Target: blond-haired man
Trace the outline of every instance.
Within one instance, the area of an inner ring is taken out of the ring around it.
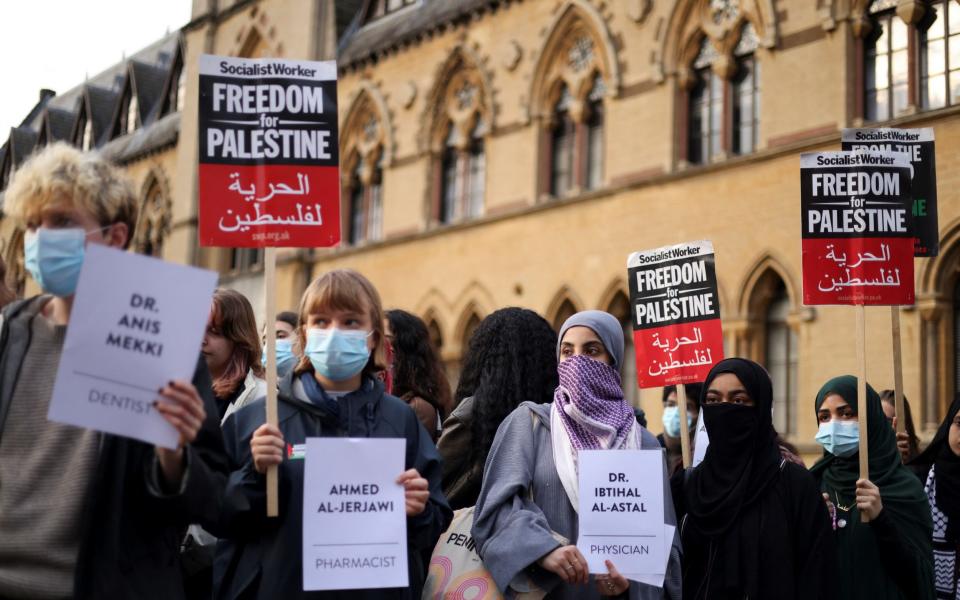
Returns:
[[[25,267],[46,294],[11,303],[3,309],[0,330],[0,597],[61,598],[176,598],[184,596],[177,554],[181,532],[189,523],[198,522],[214,528],[226,475],[221,439],[206,367],[200,359],[193,382],[174,381],[158,391],[156,409],[180,432],[181,444],[177,450],[160,449],[140,442],[47,421],[46,416],[86,245],[101,244],[123,249],[129,247],[137,217],[137,201],[131,186],[121,172],[96,153],[83,153],[61,142],[39,151],[14,174],[5,195],[6,213],[25,229]]]

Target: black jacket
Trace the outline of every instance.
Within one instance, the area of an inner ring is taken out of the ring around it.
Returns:
[[[174,599],[185,597],[179,562],[179,546],[187,525],[195,522],[214,529],[217,523],[219,508],[228,472],[209,373],[201,356],[197,363],[193,383],[203,399],[207,416],[195,442],[185,448],[186,466],[181,488],[177,490],[162,490],[153,445],[108,434],[102,436],[98,460],[85,502],[81,527],[81,537],[75,575],[75,599],[102,598]],[[29,347],[31,321],[50,297],[38,297],[4,307],[3,331],[0,335],[0,434],[20,365]]]
[[[360,389],[338,399],[340,418],[325,412],[318,406],[293,394],[294,374],[290,373],[280,381],[278,409],[280,429],[287,444],[304,444],[307,437],[365,437],[404,438],[406,442],[405,469],[415,468],[430,484],[430,498],[423,513],[407,520],[409,575],[409,588],[314,592],[304,592],[302,588],[302,527],[304,460],[286,460],[279,466],[279,517],[271,519],[266,518],[265,477],[255,471],[250,450],[250,440],[255,430],[265,422],[265,402],[262,398],[231,415],[224,425],[224,439],[234,470],[229,479],[222,515],[222,526],[214,564],[214,598],[246,598],[378,598],[419,599],[426,571],[420,556],[432,548],[451,520],[452,513],[441,491],[441,469],[439,455],[412,409],[401,400],[385,393],[381,381],[365,378]]]

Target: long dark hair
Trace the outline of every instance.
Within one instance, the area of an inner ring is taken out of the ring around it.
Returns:
[[[249,370],[257,377],[264,377],[264,372],[261,363],[261,347],[252,306],[247,298],[235,290],[218,287],[214,292],[209,322],[221,331],[221,335],[233,343],[234,349],[224,373],[213,384],[214,393],[219,398],[226,398],[242,384]]]
[[[470,340],[463,368],[455,396],[457,403],[470,396],[474,398],[472,418],[470,426],[473,441],[469,458],[474,465],[484,463],[499,425],[521,402],[549,403],[558,384],[556,346],[556,333],[545,319],[531,310],[512,307],[498,310],[486,317],[479,325]]]
[[[904,419],[905,430],[908,436],[908,442],[910,453],[908,460],[912,459],[918,456],[919,452],[919,440],[916,431],[909,402],[904,395],[903,399],[904,415],[895,415],[899,419]],[[880,392],[881,401],[895,407],[895,391],[887,389]]]
[[[390,326],[394,354],[393,371],[393,394],[399,397],[409,394],[422,398],[438,410],[444,419],[450,412],[452,400],[449,383],[445,375],[436,350],[431,343],[427,326],[418,316],[402,310],[394,309],[385,313]]]

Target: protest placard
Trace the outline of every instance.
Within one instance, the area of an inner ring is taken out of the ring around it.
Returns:
[[[879,128],[875,129],[844,129],[841,138],[843,151],[886,151],[905,152],[909,154],[913,169],[911,185],[912,205],[912,214],[914,222],[914,255],[922,257],[938,256],[939,250],[939,239],[934,131],[932,128],[908,129]],[[895,402],[896,414],[903,414],[902,351],[900,332],[900,317],[898,308],[892,305],[891,310]],[[906,431],[905,419],[897,419],[897,430],[900,434]]]
[[[723,340],[713,247],[710,241],[695,241],[631,254],[627,261],[638,383],[641,388],[659,387],[676,384],[681,427],[681,448],[684,468],[690,465],[690,444],[686,419],[685,384],[704,380],[712,365],[723,359]]]
[[[801,162],[802,264],[804,305],[891,305],[914,304],[913,233],[910,163],[908,154],[884,152],[826,152],[802,154]]]
[[[930,128],[911,129],[878,128],[876,129],[843,129],[841,137],[842,151],[882,151],[908,153],[913,169],[911,186],[912,206],[912,215],[914,223],[914,256],[929,257],[937,256],[939,252],[939,239],[934,129]]]
[[[695,241],[631,254],[628,259],[628,284],[630,290],[639,387],[646,388],[702,381],[714,363],[723,358],[723,342],[713,247],[710,241]],[[678,404],[685,404],[678,393]]]
[[[652,575],[665,573],[664,463],[662,450],[581,450],[578,454],[579,492],[579,522],[577,547],[588,562],[590,573],[608,573],[604,560],[611,560],[621,573],[635,575]]]
[[[158,390],[174,379],[191,380],[196,367],[217,275],[213,272],[175,264],[95,244],[88,244],[78,284],[48,412],[50,420],[128,437],[171,449],[178,445],[178,433],[154,408],[152,403],[159,398]]]
[[[409,583],[404,488],[395,482],[404,469],[405,441],[401,439],[306,438],[303,520],[303,590],[308,591],[406,587]]]
[[[336,63],[270,59],[251,59],[204,55],[200,56],[199,99],[199,217],[201,246],[248,247],[330,247],[340,242],[340,227]]]
[[[201,55],[199,84],[199,234],[201,246],[264,247],[265,314],[275,315],[276,247],[332,247],[340,242],[340,212],[339,149],[335,62],[285,60],[270,58],[254,59]],[[275,331],[268,326],[266,339],[267,423],[277,425]],[[267,470],[267,515],[278,516],[277,469],[274,465]]]

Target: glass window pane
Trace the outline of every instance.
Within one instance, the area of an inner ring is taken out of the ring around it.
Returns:
[[[892,83],[895,85],[902,84],[906,84],[908,80],[908,54],[905,50],[893,52],[891,59],[891,67]]]
[[[872,71],[873,75],[874,87],[876,89],[883,89],[889,87],[890,83],[889,81],[888,70],[889,66],[888,61],[889,59],[887,55],[878,55],[875,60],[875,66]]]
[[[876,53],[885,53],[889,51],[889,35],[888,37],[890,19],[888,17],[877,20],[877,26],[879,29],[879,33],[875,43]]]
[[[954,4],[953,6],[945,6],[948,12],[946,20],[948,24],[948,34],[960,33],[960,8]],[[937,11],[942,15],[942,9]],[[949,5],[949,2],[945,3]]]
[[[960,102],[960,70],[955,70],[950,73],[951,90],[950,91],[950,103],[953,104]]]
[[[364,237],[363,209],[364,197],[364,191],[362,183],[356,178],[351,189],[350,224],[350,241],[352,245],[363,241]]]
[[[935,75],[943,73],[946,69],[945,58],[945,40],[941,39],[940,40],[930,41],[926,44],[925,60],[926,70],[926,75]]]
[[[954,35],[949,38],[949,62],[948,67],[951,69],[955,69],[960,68],[960,35]],[[960,7],[955,11],[960,15]]]
[[[891,23],[892,34],[891,39],[891,50],[895,51],[907,48],[908,40],[908,27],[903,21],[903,20],[893,15],[887,23]]]
[[[592,190],[600,187],[602,179],[603,151],[603,125],[602,114],[597,118],[591,119],[588,129],[587,183],[587,188]]]
[[[698,84],[690,93],[690,107],[689,112],[688,135],[689,139],[688,146],[688,154],[687,159],[692,164],[699,164],[704,161],[705,155],[702,145],[704,122],[703,116],[705,111],[704,85]]]
[[[458,183],[458,163],[457,154],[454,149],[447,149],[444,154],[442,166],[443,176],[442,202],[440,220],[444,223],[449,223],[455,220],[458,216],[457,211]]]
[[[482,141],[477,141],[472,148],[469,161],[469,194],[467,210],[467,216],[472,217],[478,217],[482,215],[484,203],[485,179],[485,155]]]
[[[946,105],[946,76],[942,74],[927,79],[924,88],[924,108],[929,109],[941,108]]]
[[[893,87],[893,115],[898,115],[907,108],[908,102],[908,88],[906,84],[904,84]]]
[[[931,40],[944,38],[945,32],[944,28],[946,23],[944,16],[944,9],[942,4],[933,6],[928,12],[932,15],[935,15],[933,20],[926,31],[926,37]]]

